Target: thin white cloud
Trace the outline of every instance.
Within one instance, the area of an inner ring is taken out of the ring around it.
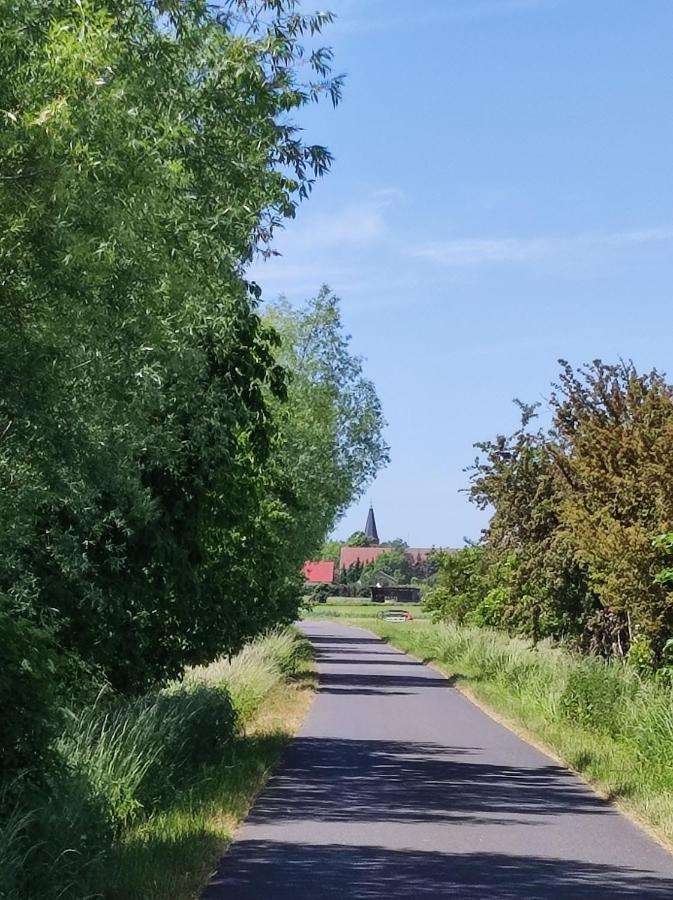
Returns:
[[[284,257],[301,250],[328,250],[349,245],[360,246],[378,241],[388,233],[387,213],[393,205],[403,198],[403,193],[395,188],[383,188],[372,191],[359,202],[349,204],[318,215],[309,212],[306,218],[289,224],[286,230],[277,240],[278,248]]]
[[[261,285],[266,297],[284,293],[309,296],[322,283],[328,283],[338,291],[361,293],[371,286],[374,276],[369,265],[369,258],[376,247],[383,250],[389,245],[392,235],[388,220],[389,210],[405,196],[398,188],[386,187],[368,191],[359,202],[347,204],[317,215],[309,211],[297,221],[288,223],[286,230],[278,234],[273,248],[280,254],[267,260],[257,259],[248,270],[247,276]]]
[[[656,227],[635,230],[609,233],[588,233],[570,236],[548,236],[532,238],[489,238],[455,239],[428,243],[412,249],[412,255],[424,258],[446,267],[460,267],[499,263],[526,263],[556,257],[565,257],[595,250],[655,244],[673,241],[673,227]]]
[[[315,262],[307,261],[291,261],[282,256],[266,260],[258,260],[247,271],[247,277],[256,282],[262,287],[264,299],[271,299],[283,293],[293,298],[312,296],[324,282],[338,292],[359,294],[366,290],[369,284],[362,272],[351,267],[328,263],[322,259]]]

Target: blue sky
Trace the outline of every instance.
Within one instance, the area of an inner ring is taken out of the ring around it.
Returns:
[[[314,294],[324,281],[342,298],[344,322],[379,391],[386,413],[392,462],[335,529],[342,536],[364,525],[369,498],[374,502],[381,538],[403,537],[413,545],[460,545],[464,537],[477,538],[486,520],[459,491],[468,483],[463,469],[474,459],[473,443],[513,429],[518,418],[511,399],[544,400],[561,356],[578,365],[597,357],[611,361],[620,356],[673,373],[673,3],[668,0],[417,0],[333,0],[328,6],[340,17],[325,35],[335,51],[335,68],[348,74],[343,103],[336,111],[317,107],[302,118],[309,138],[327,144],[335,155],[334,168],[275,243],[282,256],[254,266],[254,273],[268,299],[282,293],[295,302]]]

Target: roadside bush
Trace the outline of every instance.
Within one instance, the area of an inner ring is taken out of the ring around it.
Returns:
[[[333,586],[334,588],[334,596],[349,598],[354,598],[360,595],[358,593],[359,587],[354,584],[338,584]]]
[[[569,670],[565,688],[561,697],[561,711],[566,718],[585,728],[603,732],[615,737],[623,733],[627,719],[625,715],[629,700],[633,698],[637,690],[637,681],[629,670],[620,662],[608,663],[600,658],[591,657],[584,659],[577,659],[575,665]]]
[[[637,634],[632,641],[628,653],[628,661],[630,665],[642,674],[647,675],[654,672],[655,656],[653,651],[651,639],[642,634]]]
[[[51,760],[50,742],[54,734],[57,716],[55,701],[56,668],[56,656],[50,635],[45,631],[12,610],[8,602],[0,597],[0,646],[2,650],[2,663],[0,670],[0,784],[9,785],[18,773],[29,769],[32,778],[47,771]]]
[[[489,554],[483,546],[468,546],[452,552],[438,551],[433,556],[433,561],[438,568],[434,578],[434,585],[425,593],[424,602],[434,621],[450,622],[478,627],[503,625],[508,616],[513,571],[515,564],[513,556],[506,554],[500,557]]]
[[[16,803],[9,808],[6,795],[0,798],[0,900],[26,900],[22,891],[23,875],[30,856],[39,848],[29,842],[28,833],[34,818],[34,813],[23,813]]]
[[[655,767],[665,774],[669,785],[673,786],[673,691],[669,686],[654,682],[642,686],[638,702],[629,718],[628,732],[640,755],[648,767]]]
[[[312,601],[318,603],[326,603],[331,593],[331,587],[327,584],[319,584],[314,587],[312,594]]]
[[[189,670],[185,681],[135,699],[127,699],[106,688],[87,708],[65,713],[63,732],[55,744],[55,763],[49,771],[46,789],[38,792],[25,778],[0,797],[0,900],[72,900],[103,895],[113,853],[133,827],[144,827],[170,807],[176,797],[210,779],[241,729],[271,689],[298,670],[310,649],[293,631],[279,630],[259,639],[231,660],[222,660],[202,669]]]

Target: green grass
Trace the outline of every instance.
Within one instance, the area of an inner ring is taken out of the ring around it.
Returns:
[[[254,642],[232,660],[221,660],[205,668],[192,670],[182,683],[130,702],[103,693],[94,707],[70,714],[57,748],[64,765],[53,775],[46,800],[25,792],[0,827],[0,900],[66,900],[99,897],[109,900],[191,900],[197,896],[240,821],[271,772],[308,706],[313,681],[309,644],[289,629]]]
[[[375,619],[380,618],[382,613],[394,609],[403,609],[409,611],[415,619],[428,620],[430,615],[424,612],[420,604],[380,604],[358,598],[346,598],[334,597],[328,599],[325,604],[314,604],[305,613],[305,618],[310,619],[338,618],[363,619]]]
[[[669,846],[673,844],[673,690],[671,686],[643,677],[623,662],[608,662],[596,657],[579,656],[545,642],[532,647],[530,643],[493,630],[439,625],[426,621],[398,624],[372,619],[365,626],[399,648],[427,662],[434,663],[486,708],[496,712],[516,729],[540,743],[650,829]],[[353,624],[363,624],[360,619],[352,618]]]

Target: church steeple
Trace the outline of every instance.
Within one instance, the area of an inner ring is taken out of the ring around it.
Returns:
[[[365,536],[377,544],[379,543],[379,539],[377,529],[376,522],[372,505],[370,505],[365,528]]]

